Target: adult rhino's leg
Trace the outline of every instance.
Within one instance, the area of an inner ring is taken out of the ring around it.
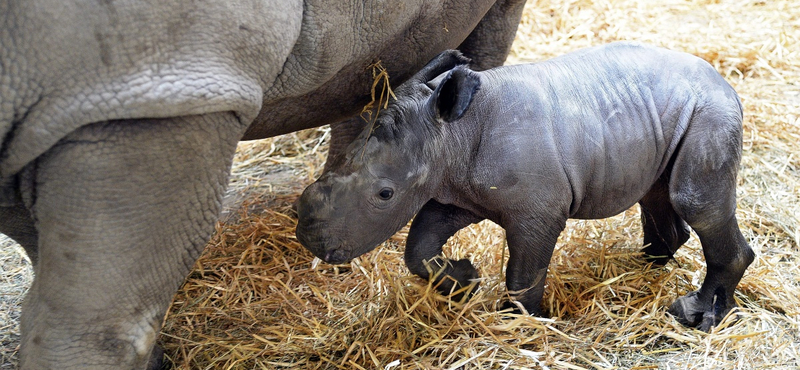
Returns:
[[[464,55],[472,59],[471,67],[476,70],[483,70],[503,65],[511,48],[524,8],[526,0],[498,0],[467,38],[458,48]]]
[[[31,165],[33,180],[27,190],[33,200],[32,211],[39,233],[39,259],[34,283],[23,304],[20,362],[22,369],[143,369],[147,366],[162,319],[173,295],[199,255],[214,228],[234,151],[244,128],[231,112],[167,119],[117,121],[89,125],[69,135]]]
[[[483,219],[464,209],[451,205],[442,204],[431,199],[417,214],[409,230],[404,256],[406,264],[411,272],[427,280],[435,278],[434,283],[441,294],[448,295],[471,284],[470,280],[475,279],[479,276],[477,271],[467,258],[455,261],[441,257],[443,244],[459,230],[473,223],[479,222]],[[463,296],[463,292],[456,294],[452,298],[459,302]]]
[[[740,231],[735,214],[736,204],[735,186],[741,147],[741,125],[726,123],[718,110],[709,109],[694,117],[686,133],[673,167],[669,186],[670,198],[675,210],[697,233],[701,242],[707,266],[707,273],[700,289],[680,298],[671,306],[670,311],[683,324],[707,331],[721,320],[736,304],[734,300],[734,291],[743,274],[754,258],[754,254]]]
[[[28,210],[21,201],[16,204],[7,206],[0,206],[0,233],[4,234],[12,239],[22,246],[32,263],[35,265],[37,260],[37,254],[38,234],[36,230],[34,222]]]
[[[667,181],[659,179],[644,197],[640,200],[641,216],[644,238],[644,248],[645,258],[657,265],[665,265],[672,257],[679,247],[683,245],[689,238],[689,227],[678,215],[673,208],[670,199]]]

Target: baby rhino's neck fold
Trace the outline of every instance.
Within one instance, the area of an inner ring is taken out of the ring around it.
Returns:
[[[432,184],[433,198],[441,203],[450,204],[457,203],[468,186],[474,159],[479,151],[483,134],[481,126],[467,114],[459,120],[451,122],[441,122],[442,128],[435,140],[430,140],[424,144],[423,155],[430,164],[431,178],[436,184]]]

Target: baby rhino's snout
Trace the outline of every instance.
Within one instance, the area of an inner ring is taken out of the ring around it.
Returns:
[[[298,223],[296,229],[296,237],[301,244],[315,255],[320,258],[327,261],[333,257],[327,255],[333,253],[333,251],[326,251],[325,246],[329,243],[324,234],[327,222],[325,221],[331,216],[324,213],[330,200],[331,186],[318,181],[306,188],[297,202]]]

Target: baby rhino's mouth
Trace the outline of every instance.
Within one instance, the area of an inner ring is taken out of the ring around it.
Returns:
[[[296,228],[296,237],[300,244],[317,257],[330,264],[340,264],[349,261],[348,254],[343,246],[341,242],[337,239],[323,233],[326,228],[326,224],[309,222],[305,218],[301,217]]]
[[[326,262],[330,264],[341,264],[349,261],[348,253],[341,249],[328,250],[323,259]]]

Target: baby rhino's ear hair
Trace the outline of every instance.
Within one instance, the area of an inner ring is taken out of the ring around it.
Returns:
[[[432,96],[437,116],[446,122],[451,122],[462,117],[470,105],[474,95],[480,86],[480,77],[466,66],[461,65],[450,71],[435,90]]]

